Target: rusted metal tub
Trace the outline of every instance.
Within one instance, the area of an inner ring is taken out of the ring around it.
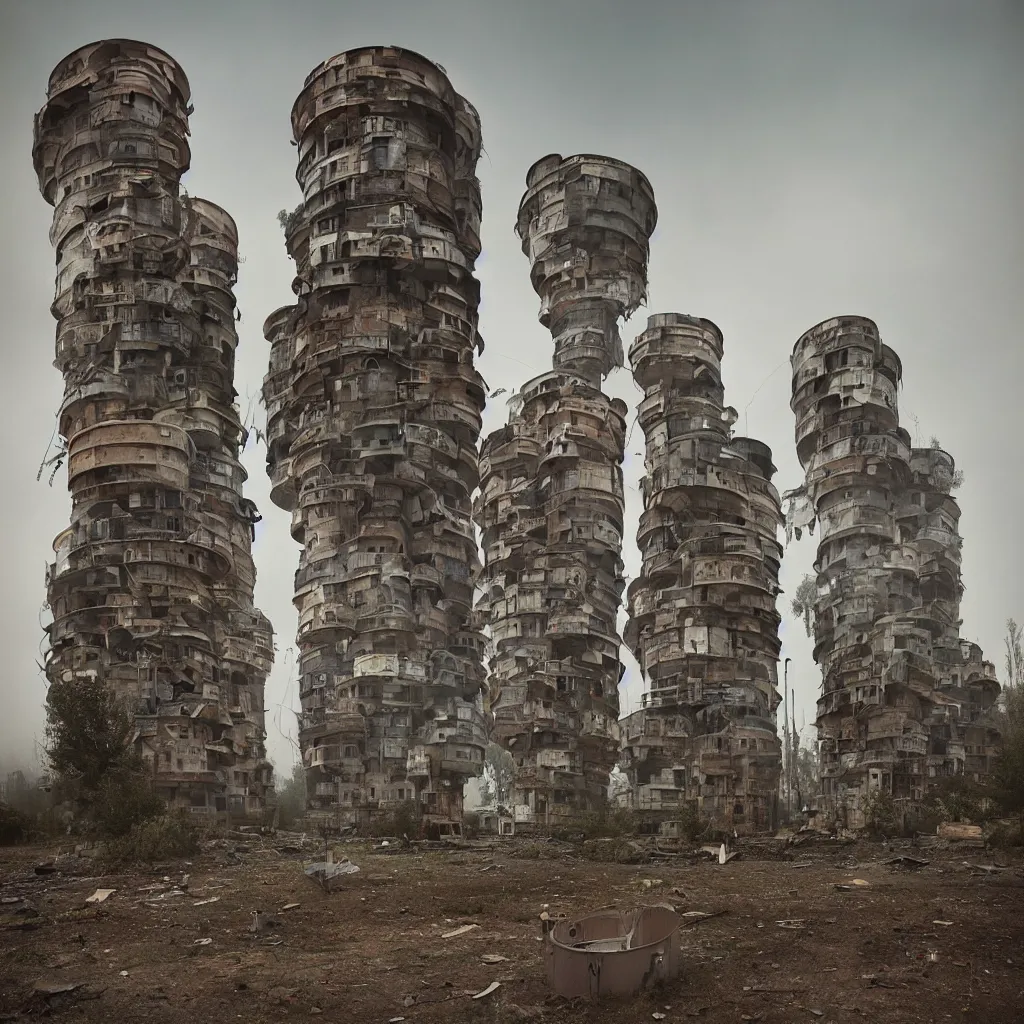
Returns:
[[[557,994],[569,998],[636,993],[678,975],[681,967],[679,929],[680,919],[672,907],[657,905],[627,910],[607,908],[579,918],[555,921],[546,933],[544,950],[549,981]]]

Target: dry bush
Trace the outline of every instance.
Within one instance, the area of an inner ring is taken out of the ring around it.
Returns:
[[[864,798],[863,807],[866,831],[873,836],[882,837],[892,837],[902,834],[904,827],[903,816],[891,795],[881,790],[874,790]]]
[[[375,815],[367,827],[359,830],[374,838],[407,837],[411,840],[418,836],[422,827],[422,814],[419,804],[415,801],[405,801]]]
[[[582,846],[581,853],[584,858],[591,861],[608,863],[635,864],[643,861],[644,857],[634,844],[625,838],[607,838],[605,839],[590,839],[585,841]]]
[[[20,811],[6,804],[0,804],[0,846],[9,846],[28,841],[32,834],[32,822],[30,818]]]
[[[173,813],[150,818],[133,825],[127,833],[112,839],[106,845],[105,858],[111,865],[123,865],[176,859],[191,856],[198,852],[201,830],[182,813]]]

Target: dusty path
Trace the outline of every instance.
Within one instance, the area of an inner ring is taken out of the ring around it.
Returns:
[[[74,1021],[257,1022],[313,1018],[356,1024],[494,1022],[721,1022],[868,1021],[884,1024],[955,1021],[999,1024],[1024,1021],[1024,870],[980,871],[964,863],[988,864],[993,856],[979,851],[928,852],[929,865],[912,871],[884,864],[891,852],[867,844],[787,862],[740,859],[723,866],[709,862],[631,866],[588,862],[564,852],[550,859],[516,859],[507,845],[488,851],[381,855],[356,844],[345,849],[362,870],[329,896],[302,874],[299,859],[256,842],[232,865],[223,851],[198,857],[189,868],[188,892],[174,896],[183,868],[89,878],[35,875],[31,868],[53,850],[0,850],[0,1020],[23,1020],[43,1014]],[[628,1001],[569,1004],[551,997],[543,974],[537,917],[542,909],[570,912],[646,901],[723,914],[683,929],[685,975],[666,989]],[[84,902],[99,886],[118,890],[99,905]],[[502,986],[483,1000],[470,999],[494,980]],[[442,938],[462,924],[479,925],[456,937]],[[254,910],[270,916],[252,933]],[[66,994],[55,990],[77,982],[81,987]]]

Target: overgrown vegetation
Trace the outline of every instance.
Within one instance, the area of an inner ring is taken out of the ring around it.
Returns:
[[[999,749],[993,772],[993,792],[996,801],[1005,813],[1016,816],[1018,837],[1024,840],[1024,637],[1024,627],[1018,626],[1012,618],[1007,623],[1007,635],[1005,641],[1005,681],[1002,696]]]
[[[1024,689],[1024,626],[1018,625],[1012,617],[1006,622],[1007,634],[1004,641],[1005,645],[1004,665],[1005,669],[1005,678],[1004,685],[1006,689]]]
[[[0,804],[0,846],[9,846],[28,841],[33,833],[33,822],[29,816],[7,804]]]
[[[134,711],[129,702],[120,698],[99,680],[80,680],[51,683],[47,697],[47,756],[58,794],[74,802],[89,832],[106,843],[106,858],[117,863],[159,860],[191,855],[198,847],[200,830],[182,814],[167,814],[165,803],[155,792],[145,765],[133,747]]]
[[[866,832],[880,838],[888,838],[898,836],[903,833],[905,825],[903,814],[896,802],[890,794],[881,790],[874,790],[864,798],[863,809]]]
[[[38,785],[28,779],[22,771],[17,770],[8,774],[6,801],[0,805],[0,845],[11,845],[34,840],[57,831],[58,822],[50,796]]]
[[[304,210],[304,206],[301,202],[294,210],[290,211],[283,209],[278,212],[277,218],[284,233],[287,238],[295,228],[299,225]]]
[[[101,681],[95,678],[53,682],[49,686],[46,705],[47,756],[52,773],[66,785],[78,787],[84,796],[98,792],[103,782],[113,776],[140,771],[140,765],[131,743],[134,727],[134,713],[129,703],[118,697]]]
[[[963,484],[965,479],[963,471],[958,469],[954,469],[950,482],[948,490],[951,491],[959,489]],[[932,436],[929,443],[931,448],[935,450],[943,450],[941,443],[937,437]]]
[[[570,817],[563,823],[549,830],[552,837],[564,841],[587,844],[597,840],[620,839],[648,834],[656,834],[659,830],[659,821],[641,812],[608,804],[595,810],[580,812]],[[673,813],[672,820],[677,822],[677,834],[682,839],[692,842],[708,837],[712,830],[709,822],[703,819],[693,804],[684,804]]]

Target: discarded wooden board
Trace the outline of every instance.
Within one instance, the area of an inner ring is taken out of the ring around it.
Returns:
[[[88,897],[85,902],[88,904],[98,904],[103,902],[111,895],[117,891],[116,889],[97,889],[93,894]]]
[[[950,822],[945,822],[937,826],[936,835],[940,838],[959,840],[980,839],[984,836],[981,826]]]
[[[442,939],[447,939],[457,937],[479,928],[480,928],[480,924],[466,924],[448,932],[442,934]]]

